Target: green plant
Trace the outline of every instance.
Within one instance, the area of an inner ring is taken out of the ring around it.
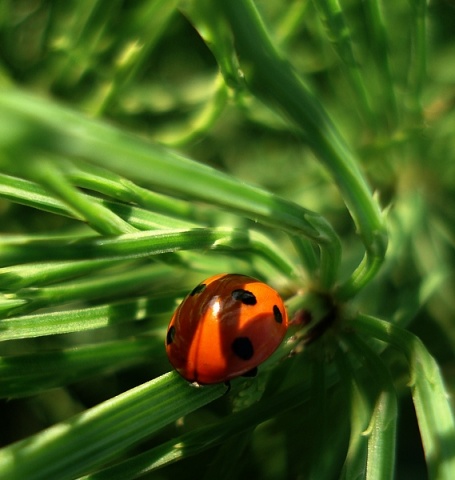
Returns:
[[[455,423],[450,399],[455,343],[453,332],[454,188],[451,67],[447,59],[455,41],[446,19],[454,16],[449,5],[435,3],[430,11],[423,0],[382,5],[377,1],[254,2],[250,0],[109,2],[103,1],[33,2],[9,0],[0,5],[1,64],[0,77],[0,190],[3,234],[0,238],[0,392],[2,396],[0,478],[153,478],[361,478],[426,478],[407,398],[411,390],[429,479],[451,479],[455,473]],[[165,328],[179,300],[204,277],[224,271],[247,273],[268,282],[283,294],[293,324],[286,341],[262,367],[256,379],[235,379],[227,396],[225,384],[194,388],[169,369],[164,349]],[[426,29],[430,21],[434,32],[429,42]],[[413,461],[405,462],[408,443]]]

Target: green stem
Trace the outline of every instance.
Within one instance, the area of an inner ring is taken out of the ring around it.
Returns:
[[[356,289],[363,287],[375,272],[377,264],[382,262],[385,254],[387,241],[381,213],[359,169],[357,160],[349,149],[322,106],[304,83],[297,75],[289,63],[281,58],[264,26],[259,14],[251,0],[232,0],[228,2],[218,0],[217,7],[224,13],[232,31],[237,52],[246,83],[252,92],[268,104],[272,105],[297,126],[320,160],[330,172],[337,184],[365,245],[367,259],[362,267],[355,272],[356,282],[349,287],[349,295],[354,295]]]

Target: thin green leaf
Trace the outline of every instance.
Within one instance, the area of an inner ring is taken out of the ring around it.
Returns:
[[[410,386],[416,411],[430,478],[435,479],[452,480],[455,469],[455,422],[453,412],[438,364],[418,338],[409,332],[392,324],[367,315],[358,315],[349,323],[358,333],[369,335],[394,346],[405,354],[409,364],[410,376]]]
[[[287,276],[294,276],[296,272],[293,264],[282,251],[278,250],[271,240],[259,232],[225,228],[215,229],[196,228],[189,230],[170,230],[148,231],[105,238],[95,237],[80,238],[72,237],[27,237],[21,236],[0,238],[0,263],[8,264],[47,260],[62,261],[73,259],[82,261],[88,259],[117,259],[142,258],[182,250],[189,250],[202,248],[228,252],[235,251],[248,251],[261,257]],[[14,275],[15,271],[7,267],[2,271],[7,275]],[[83,263],[80,268],[84,269]]]
[[[223,442],[236,435],[247,431],[276,414],[277,411],[283,412],[293,407],[300,405],[308,399],[308,391],[301,384],[275,395],[266,402],[260,402],[237,413],[228,416],[210,425],[204,426],[194,431],[189,432],[118,464],[87,476],[87,480],[120,480],[126,478],[137,478],[147,473],[163,467],[179,460],[195,455]]]
[[[115,266],[124,261],[115,259],[90,259],[92,260],[44,262],[14,265],[9,267],[0,268],[0,288],[13,292],[23,288],[31,286],[38,287],[49,284],[62,282],[69,279],[83,275],[101,272],[104,269]]]
[[[360,337],[353,335],[344,335],[349,347],[361,357],[374,380],[373,385],[362,387],[373,391],[373,406],[368,428],[362,433],[368,436],[368,452],[366,460],[366,480],[372,480],[393,479],[395,467],[396,428],[398,415],[398,405],[397,396],[390,373],[381,359]]]
[[[49,478],[72,479],[81,475],[141,440],[148,437],[166,425],[223,395],[227,389],[225,385],[213,386],[209,388],[193,388],[175,372],[171,372],[122,394],[31,437],[0,450],[0,477],[9,479],[48,480]]]
[[[428,2],[425,0],[413,0],[409,2],[414,15],[411,14],[413,43],[413,51],[410,60],[410,76],[411,96],[412,106],[418,120],[422,120],[423,113],[422,110],[422,95],[427,73],[427,16]]]
[[[369,122],[370,128],[377,125],[378,119],[375,118],[365,82],[362,76],[361,64],[356,58],[353,47],[354,43],[350,29],[345,19],[343,10],[338,0],[318,0],[313,2],[327,31],[328,36],[340,58],[346,71],[353,90],[360,104],[360,111]]]
[[[21,316],[2,319],[0,323],[0,341],[25,338],[31,338],[49,335],[56,335],[74,332],[79,332],[106,327],[126,322],[145,319],[153,314],[164,312],[171,312],[175,305],[175,293],[170,298],[162,294],[156,298],[139,298],[132,300],[104,305],[96,307],[68,310],[55,312]]]
[[[331,227],[321,216],[263,190],[249,185],[203,164],[197,163],[181,155],[100,122],[94,121],[74,112],[15,90],[0,92],[0,117],[9,127],[1,131],[0,141],[5,145],[5,152],[13,152],[16,163],[3,159],[3,163],[9,171],[18,169],[17,159],[23,158],[17,151],[23,148],[24,161],[28,162],[36,148],[66,156],[86,158],[99,165],[111,168],[131,178],[136,178],[154,185],[239,212],[254,220],[291,232],[303,234],[319,244],[325,245],[330,244],[338,246],[338,239]]]
[[[0,174],[0,197],[18,203],[34,208],[69,217],[81,219],[76,211],[60,200],[52,196],[38,184],[19,178]],[[172,218],[167,215],[148,210],[144,210],[135,206],[97,198],[89,195],[79,194],[85,201],[95,205],[104,206],[135,227],[142,230],[161,228],[182,228],[196,226],[193,222],[184,220],[180,218]],[[138,200],[138,195],[146,208],[154,208],[158,205],[165,213],[182,215],[183,211],[180,203],[176,199],[174,210],[168,206],[169,200],[163,196],[156,195],[151,192],[143,193],[144,188],[132,196],[122,195],[121,184],[127,181],[121,181],[120,183],[99,186],[97,191],[117,197],[119,196],[126,201],[133,202]],[[91,175],[89,180],[79,182],[86,188],[95,187],[94,183],[98,181],[98,177]]]
[[[360,389],[361,383],[357,381],[353,367],[347,360],[345,352],[342,352],[338,349],[335,357],[343,386],[349,395],[350,415],[350,434],[349,445],[346,456],[340,476],[340,480],[357,480],[364,479],[366,474],[366,466],[368,450],[368,440],[364,433],[367,429],[368,423],[371,417],[371,406],[368,401],[364,391]]]
[[[30,396],[52,388],[64,386],[82,379],[110,371],[116,371],[148,360],[163,347],[163,338],[147,339],[125,340],[114,342],[106,342],[95,345],[80,346],[76,348],[64,349],[57,351],[37,353],[32,354],[0,357],[0,394],[2,398],[13,398]]]
[[[389,51],[388,32],[382,12],[382,6],[380,0],[369,0],[364,3],[366,15],[366,20],[369,26],[369,33],[371,36],[372,52],[376,61],[378,71],[381,75],[382,92],[384,93],[387,107],[384,110],[389,118],[392,125],[396,127],[398,119],[398,110],[393,77],[390,66]]]
[[[65,172],[74,184],[82,188],[91,190],[126,203],[130,206],[136,204],[152,212],[158,213],[183,220],[191,219],[194,216],[195,206],[180,199],[160,194],[139,186],[132,181],[118,175],[110,170],[98,167],[78,160],[77,165],[69,162],[65,164]]]
[[[318,259],[313,245],[305,239],[301,237],[294,235],[290,237],[293,244],[299,256],[300,261],[306,272],[309,278],[313,281],[317,278],[318,272]]]
[[[51,307],[56,305],[78,300],[86,301],[111,298],[119,300],[124,297],[154,289],[156,285],[163,286],[163,282],[170,278],[177,279],[179,275],[171,268],[165,265],[146,265],[118,273],[112,273],[98,277],[64,283],[58,285],[38,288],[34,287],[24,288],[16,292],[15,297],[29,301],[28,311],[32,311],[42,307]]]
[[[228,229],[221,229],[217,230],[197,228],[189,230],[170,230],[148,231],[122,235],[114,237],[94,237],[78,238],[74,236],[58,237],[4,237],[0,239],[1,252],[0,257],[0,263],[4,265],[47,260],[73,260],[112,258],[141,258],[180,250],[208,248],[213,247],[216,243],[225,239],[229,241],[235,235],[235,231]],[[238,237],[243,238],[239,233]]]
[[[90,225],[96,231],[105,235],[113,235],[125,233],[132,233],[137,230],[103,205],[92,201],[71,185],[61,170],[57,167],[55,163],[47,159],[40,158],[38,161],[30,162],[27,174],[32,178],[43,185],[47,190],[52,192],[55,196],[61,200],[84,221]]]

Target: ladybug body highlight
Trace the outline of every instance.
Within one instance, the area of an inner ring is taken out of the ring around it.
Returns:
[[[288,323],[287,315],[282,299],[276,291],[267,285],[251,277],[235,274],[220,274],[209,278],[197,286],[183,301],[174,313],[169,325],[166,338],[166,351],[170,362],[180,375],[188,381],[200,384],[210,384],[226,382],[233,378],[254,373],[257,366],[268,358],[280,344],[286,334]]]

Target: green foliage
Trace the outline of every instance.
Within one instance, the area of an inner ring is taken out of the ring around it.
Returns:
[[[454,12],[448,2],[414,2],[202,0],[80,1],[4,0],[0,5],[0,366],[0,479],[244,478],[383,479],[395,477],[451,480],[455,474],[455,424],[452,400],[455,354],[453,276],[455,257],[455,195],[453,87]],[[201,279],[220,272],[238,272],[260,278],[281,292],[292,320],[286,340],[253,378],[237,378],[229,385],[191,386],[171,370],[163,347],[167,324],[178,303]]]

